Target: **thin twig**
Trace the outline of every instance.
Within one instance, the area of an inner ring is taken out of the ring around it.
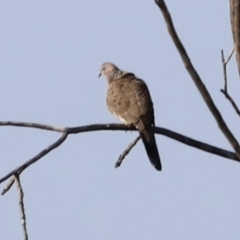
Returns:
[[[213,101],[206,87],[203,83],[200,77],[192,64],[190,59],[184,47],[177,34],[170,14],[164,0],[155,0],[155,1],[162,13],[166,23],[168,31],[178,51],[187,70],[192,79],[196,85],[199,91],[210,111],[214,117],[218,125],[222,132],[228,140],[231,145],[235,151],[239,159],[240,159],[240,148],[239,144],[237,140],[229,129],[216,106]]]
[[[1,177],[0,183],[1,183],[13,175],[19,175],[28,167],[32,164],[39,160],[40,159],[54,149],[61,145],[66,139],[68,135],[67,133],[63,133],[61,137],[55,142],[40,152],[35,156],[20,166],[13,170],[2,178]]]
[[[227,60],[225,61],[225,65],[227,65],[231,58],[234,52],[234,48],[235,50],[234,46],[231,51]]]
[[[15,177],[16,186],[19,194],[19,203],[21,219],[23,229],[24,239],[27,240],[28,240],[28,235],[26,221],[26,217],[24,205],[24,193],[22,188],[20,179],[19,175],[16,174]]]
[[[13,185],[15,181],[15,177],[14,176],[10,178],[9,181],[6,186],[2,191],[1,195],[3,195],[8,191],[10,190]]]
[[[221,57],[223,69],[224,81],[224,91],[227,92],[228,92],[227,89],[227,65],[229,62],[232,56],[234,51],[234,46],[233,49],[232,49],[230,54],[229,55],[228,59],[226,61],[224,56],[224,52],[225,51],[221,50]]]
[[[48,125],[36,123],[24,122],[5,121],[1,121],[0,124],[0,126],[8,126],[23,127],[39,129],[44,130],[59,132],[66,132],[66,128],[64,127],[60,127]]]
[[[228,92],[223,89],[220,90],[230,102],[232,105],[232,106],[238,115],[240,116],[240,111],[234,100],[232,98],[228,93]]]
[[[120,166],[124,159],[129,153],[131,150],[137,143],[141,138],[140,134],[133,142],[132,141],[120,156],[119,156],[118,160],[115,164],[115,168],[120,167]]]
[[[226,66],[227,64],[225,62],[224,52],[225,51],[221,50],[221,57],[223,69],[224,83],[224,91],[227,92],[227,73]]]
[[[220,90],[229,101],[236,112],[240,117],[240,112],[238,107],[234,100],[233,99],[228,92],[228,86],[227,88],[228,83],[227,78],[227,65],[229,62],[233,54],[234,50],[234,48],[233,48],[227,60],[225,60],[224,53],[222,49],[221,52],[221,56],[223,69],[224,81],[224,89],[222,89]]]

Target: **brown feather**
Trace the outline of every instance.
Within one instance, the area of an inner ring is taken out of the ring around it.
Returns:
[[[134,124],[138,129],[140,134],[148,156],[150,160],[154,167],[158,170],[162,169],[159,155],[154,134],[152,127],[155,126],[154,119],[154,112],[153,105],[150,94],[148,88],[146,84],[143,80],[136,78],[134,74],[121,71],[117,68],[118,69],[108,75],[108,80],[109,86],[107,94],[107,105],[110,112],[118,118],[124,123],[128,125]]]

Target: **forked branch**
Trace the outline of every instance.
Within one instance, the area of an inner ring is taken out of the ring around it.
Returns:
[[[226,98],[227,99],[228,99],[234,109],[239,116],[240,116],[240,111],[237,105],[233,99],[228,92],[228,86],[227,69],[227,65],[229,62],[231,58],[234,51],[234,48],[233,48],[228,58],[227,59],[226,61],[225,58],[223,50],[221,50],[221,56],[223,69],[224,81],[224,89],[222,89],[220,90]]]
[[[26,127],[38,129],[42,129],[50,131],[61,132],[62,136],[55,142],[40,152],[35,156],[24,163],[1,178],[0,179],[0,184],[12,176],[17,174],[18,176],[27,168],[31,165],[39,160],[48,153],[62,144],[70,134],[77,134],[85,132],[98,131],[107,131],[111,130],[126,131],[136,131],[135,127],[129,127],[125,125],[119,124],[97,124],[75,127],[58,127],[47,125],[42,124],[30,123],[4,121],[0,122],[0,126],[11,126]],[[154,129],[155,134],[160,134],[185,144],[216,155],[233,160],[240,162],[237,155],[233,152],[216,147],[196,140],[183,135],[164,128],[156,127]],[[8,186],[4,190],[2,194],[9,190],[13,183],[11,178]],[[131,151],[131,144],[128,150]],[[133,146],[137,143],[133,142]]]
[[[164,0],[155,0],[155,1],[162,13],[167,26],[168,31],[180,55],[185,66],[193,81],[197,87],[199,91],[210,111],[214,117],[219,127],[233,148],[237,155],[240,160],[240,148],[239,144],[237,140],[229,129],[216,106],[213,101],[207,89],[203,83],[200,77],[192,64],[190,59],[176,31],[170,14]]]

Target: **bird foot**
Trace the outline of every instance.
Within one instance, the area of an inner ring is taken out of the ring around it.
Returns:
[[[125,125],[129,128],[134,128],[136,126],[132,123],[128,124]],[[128,131],[127,129],[126,132]],[[131,129],[130,131],[132,131]]]

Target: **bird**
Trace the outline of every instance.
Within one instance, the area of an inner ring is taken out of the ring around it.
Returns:
[[[107,95],[106,99],[108,110],[123,123],[129,126],[135,126],[139,133],[146,150],[148,157],[153,166],[159,171],[161,171],[162,167],[160,158],[154,134],[153,128],[155,125],[155,121],[153,104],[149,90],[145,82],[137,77],[136,77],[134,73],[122,71],[114,64],[110,62],[106,62],[101,65],[99,77],[103,76],[107,79],[108,85]]]

